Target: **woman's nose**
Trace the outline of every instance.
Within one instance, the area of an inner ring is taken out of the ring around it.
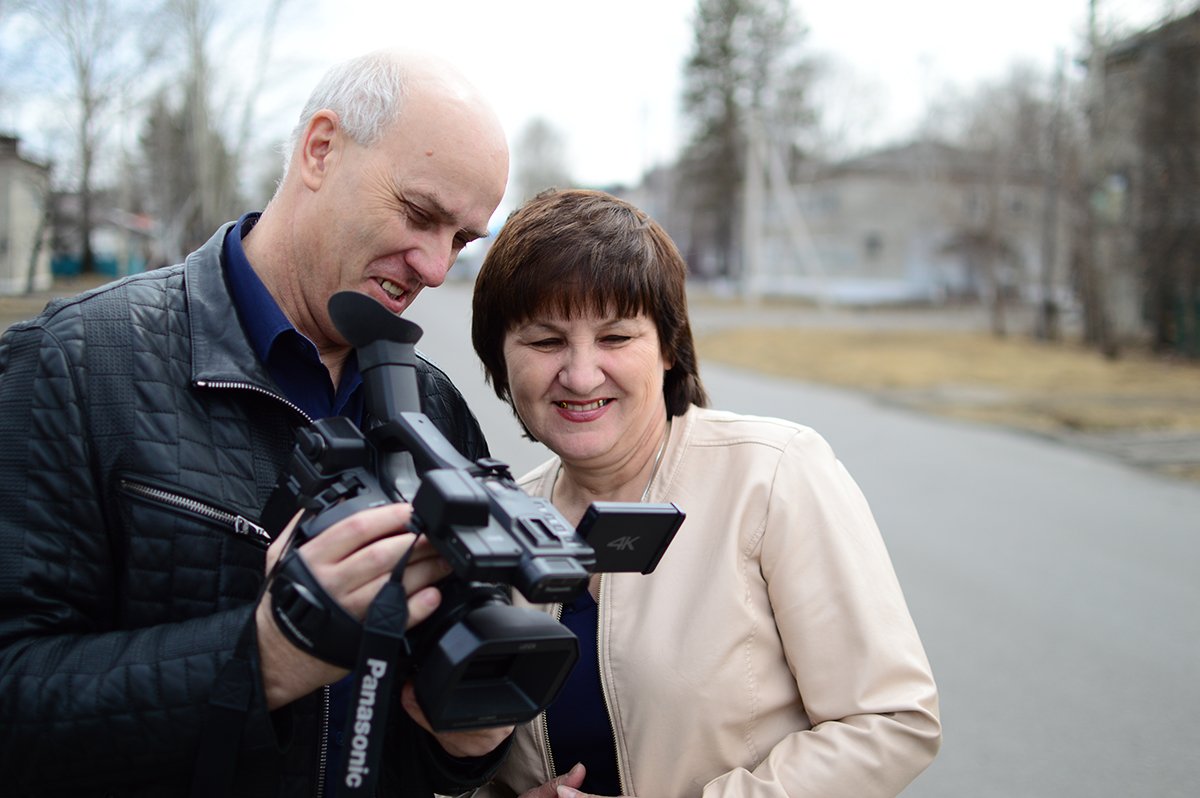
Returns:
[[[567,358],[559,373],[559,383],[578,396],[587,396],[605,382],[605,376],[599,358],[593,347],[570,347],[567,352]]]

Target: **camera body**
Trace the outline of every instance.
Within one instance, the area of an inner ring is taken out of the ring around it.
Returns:
[[[570,601],[584,588],[596,562],[595,552],[547,499],[529,496],[516,485],[506,464],[490,457],[473,463],[458,455],[421,474],[415,495],[404,495],[395,483],[389,492],[378,477],[379,463],[375,446],[348,418],[324,418],[299,431],[297,445],[264,515],[269,522],[287,518],[299,507],[306,511],[295,532],[299,546],[333,524],[361,510],[395,501],[409,501],[413,506],[412,529],[426,535],[462,580],[502,583],[515,586],[531,602]],[[404,413],[388,426],[388,438],[395,444],[397,428],[404,431],[399,440],[419,437],[426,450],[445,439],[423,414]]]
[[[500,462],[490,460],[467,471],[449,468],[435,469],[424,474],[414,498],[411,528],[426,535],[455,571],[437,585],[444,596],[433,616],[405,635],[404,657],[414,679],[418,699],[432,726],[441,730],[503,725],[527,721],[552,701],[578,657],[578,642],[570,632],[541,611],[513,607],[504,585],[513,584],[532,601],[570,600],[585,587],[595,555],[551,505],[521,492]],[[293,533],[294,543],[273,586],[273,611],[284,634],[316,656],[343,667],[356,667],[364,627],[336,604],[322,599],[320,586],[300,569],[298,548],[337,522],[364,509],[395,501],[376,474],[377,451],[360,430],[344,416],[319,420],[301,431],[287,471],[283,474],[265,514],[277,523],[299,508],[305,509]]]
[[[427,471],[412,501],[418,524],[462,579],[506,583],[514,586],[532,602],[568,601],[584,588],[596,561],[595,553],[548,500],[528,496],[516,485],[503,462],[488,458],[473,465],[472,470],[438,469]]]
[[[335,325],[356,350],[365,388],[366,432],[344,417],[322,419],[299,431],[296,447],[262,516],[267,528],[282,529],[299,508],[304,510],[271,582],[272,608],[278,626],[292,642],[321,659],[347,668],[361,667],[378,636],[399,641],[400,671],[413,676],[417,699],[434,729],[440,730],[479,728],[527,722],[553,701],[578,657],[578,642],[570,631],[544,612],[512,606],[506,585],[514,587],[532,602],[570,602],[587,586],[589,575],[597,569],[596,552],[549,501],[522,492],[504,463],[488,457],[472,462],[459,453],[420,409],[414,345],[422,333],[418,326],[392,314],[364,293],[340,292],[328,305]],[[412,503],[411,530],[426,535],[454,572],[437,584],[444,598],[432,617],[406,631],[407,608],[400,584],[404,560],[368,612],[368,630],[330,597],[304,564],[298,549],[334,524],[362,510],[392,502]],[[620,539],[621,566],[602,570],[651,571],[681,523],[684,515],[675,505],[645,505],[646,513],[625,504],[612,516],[598,502],[591,512],[656,531]],[[387,629],[370,627],[377,607]]]

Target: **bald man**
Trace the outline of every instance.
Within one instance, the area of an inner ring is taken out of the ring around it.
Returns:
[[[294,131],[285,175],[268,207],[226,225],[183,263],[138,275],[51,305],[37,318],[12,326],[0,341],[0,769],[4,794],[174,796],[221,788],[235,795],[334,795],[348,672],[313,655],[280,630],[265,584],[291,530],[264,528],[261,513],[291,452],[297,429],[316,419],[342,415],[363,423],[363,386],[353,351],[328,318],[327,301],[338,290],[359,290],[401,315],[424,288],[440,286],[461,248],[484,233],[506,187],[509,154],[497,117],[470,84],[441,60],[386,51],[369,54],[331,69],[315,89]],[[434,734],[407,686],[388,725],[378,781],[379,795],[457,793],[487,779],[505,748],[510,728]],[[392,504],[351,515],[298,548],[301,558],[329,596],[359,620],[410,547],[408,505]],[[424,411],[449,440],[471,460],[488,454],[481,430],[449,378],[423,359],[417,371]],[[450,569],[424,541],[416,543],[403,575],[411,626],[431,616],[441,598],[433,584]]]

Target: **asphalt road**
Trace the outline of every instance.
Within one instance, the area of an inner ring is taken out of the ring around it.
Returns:
[[[939,682],[944,728],[944,748],[935,763],[903,794],[912,798],[1046,798],[1154,796],[1160,798],[1200,795],[1200,732],[1193,715],[1200,709],[1200,487],[1125,466],[1108,457],[1030,436],[923,416],[844,392],[703,363],[703,374],[715,406],[743,412],[785,417],[810,425],[826,437],[865,491],[878,519]],[[484,384],[469,344],[469,287],[453,283],[423,295],[409,315],[427,330],[421,347],[451,374],[475,409],[495,454],[521,472],[545,458],[545,449],[523,440],[511,415]]]

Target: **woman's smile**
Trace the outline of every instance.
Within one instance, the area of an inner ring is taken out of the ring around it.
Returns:
[[[505,355],[515,409],[534,437],[561,455],[566,463],[590,463],[598,466],[606,462],[634,463],[653,456],[666,416],[663,381],[666,366],[654,323],[643,313],[629,319],[595,313],[571,318],[539,316],[510,331],[505,338]]]
[[[597,409],[606,405],[613,400],[610,399],[601,399],[586,403],[570,402],[565,400],[557,402],[558,406],[564,409],[572,410],[580,412]]]

